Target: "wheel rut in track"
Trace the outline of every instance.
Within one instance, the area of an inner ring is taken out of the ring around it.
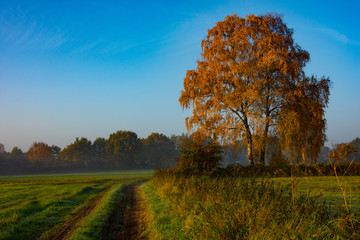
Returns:
[[[122,188],[123,198],[116,204],[115,209],[107,221],[106,227],[102,230],[101,235],[101,239],[106,240],[144,240],[148,239],[145,234],[146,226],[144,219],[145,204],[139,188],[140,185],[146,181],[142,180],[128,185],[126,185]]]
[[[59,240],[66,239],[71,236],[72,233],[81,225],[81,221],[88,216],[93,213],[96,208],[101,204],[103,198],[111,186],[107,186],[102,189],[99,192],[95,199],[93,200],[88,204],[82,208],[73,216],[68,219],[61,227],[57,228],[52,231],[46,236],[41,239],[43,240]]]

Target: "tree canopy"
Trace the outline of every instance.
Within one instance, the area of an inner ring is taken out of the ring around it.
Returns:
[[[22,158],[24,157],[24,153],[23,152],[19,147],[15,146],[10,153],[10,158],[16,159],[18,158]]]
[[[27,152],[27,155],[30,161],[34,163],[37,162],[45,163],[51,161],[52,159],[53,152],[51,147],[47,144],[43,142],[34,142]]]
[[[87,164],[89,161],[92,155],[92,145],[91,141],[86,138],[82,137],[83,138],[76,138],[74,142],[63,149],[60,153],[60,155],[61,159],[67,163]]]
[[[118,132],[110,134],[110,135],[105,147],[106,152],[109,156],[112,162],[117,166],[133,166],[135,159],[135,154],[139,150],[141,146],[141,142],[136,133],[131,131],[116,131]]]
[[[192,116],[186,119],[186,125],[189,131],[195,129],[198,134],[210,137],[215,135],[221,142],[234,144],[242,141],[246,141],[249,164],[257,162],[264,164],[269,135],[280,137],[281,148],[296,159],[302,158],[303,160],[316,159],[324,142],[326,121],[324,115],[324,111],[328,103],[330,80],[324,77],[318,80],[315,76],[307,77],[302,69],[310,59],[310,54],[294,42],[292,29],[288,28],[281,16],[274,14],[267,14],[262,16],[248,15],[245,19],[235,15],[227,16],[224,21],[219,21],[213,29],[208,30],[207,38],[203,40],[201,44],[202,48],[201,59],[197,61],[197,68],[187,71],[184,81],[184,88],[179,99],[181,106],[186,109],[193,109]]]
[[[142,158],[146,161],[145,163],[155,168],[167,168],[174,167],[176,157],[178,156],[178,152],[176,151],[174,142],[171,141],[171,139],[163,134],[157,133],[151,133],[146,139],[142,139],[143,149],[143,154]]]
[[[328,157],[334,161],[336,162],[340,162],[341,160],[348,161],[348,159],[349,155],[357,152],[356,148],[351,144],[353,143],[341,143],[336,145],[336,148],[329,152]]]

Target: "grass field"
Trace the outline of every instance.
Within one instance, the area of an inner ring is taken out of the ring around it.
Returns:
[[[330,207],[335,208],[335,209],[340,206],[344,206],[344,198],[343,193],[335,176],[319,176],[317,177],[299,177],[295,178],[297,196],[302,195],[318,196],[322,200],[326,201]],[[347,203],[352,210],[356,211],[360,210],[360,176],[348,176],[344,177],[338,177],[345,193]],[[271,178],[275,183],[279,183],[283,185],[290,185],[292,180],[288,177],[280,177],[278,178]]]
[[[351,239],[351,229],[344,233],[337,225],[345,226],[349,221],[344,224],[335,219],[328,219],[330,211],[337,211],[338,207],[344,206],[343,194],[335,177],[304,177],[295,179],[297,197],[303,196],[308,199],[291,202],[291,179],[286,177],[253,180],[245,178],[237,178],[177,177],[171,174],[158,174],[141,187],[143,194],[148,205],[146,214],[150,220],[148,232],[151,239],[275,239],[283,238],[294,239],[321,239],[338,238]],[[104,230],[114,212],[119,212],[123,197],[122,187],[144,179],[148,179],[153,175],[153,171],[127,171],[127,172],[67,174],[22,176],[0,177],[0,239],[72,239],[76,240],[105,239]],[[353,213],[360,212],[360,177],[339,178],[346,193],[346,199]],[[123,215],[117,214],[117,219]],[[325,199],[326,205],[321,204]]]
[[[106,218],[113,209],[111,209],[114,202],[119,200],[120,191],[122,186],[145,178],[149,178],[152,173],[151,171],[138,171],[136,172],[124,172],[80,174],[44,175],[0,177],[0,239],[44,239],[51,238],[52,234],[65,225],[86,206],[92,204],[88,211],[77,223],[76,231],[71,233],[72,239],[98,239],[101,230],[106,221]]]
[[[342,185],[346,192],[347,203],[351,205],[350,212],[345,211],[343,193],[335,177],[322,177],[296,178],[295,199],[290,178],[268,178],[262,179],[236,178],[186,177],[164,171],[156,173],[149,183],[145,184],[142,188],[151,207],[147,214],[150,219],[152,239],[359,239],[360,229],[360,177],[346,177],[342,179]]]

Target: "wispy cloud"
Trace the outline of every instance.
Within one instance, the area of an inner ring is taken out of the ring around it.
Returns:
[[[327,36],[332,38],[341,43],[347,45],[347,44],[352,45],[360,45],[360,41],[349,39],[346,35],[339,32],[333,29],[327,28],[313,28],[313,30],[317,31]]]
[[[80,46],[76,48],[72,49],[72,51],[70,53],[75,55],[85,53],[89,51],[91,51],[96,48],[98,47],[101,42],[102,41],[99,40],[95,41],[84,43]]]
[[[165,40],[162,38],[158,38],[160,39],[150,39],[142,41],[132,41],[134,42],[128,41],[123,41],[121,42],[115,41],[111,43],[108,43],[105,47],[100,50],[102,54],[107,54],[111,53],[112,54],[116,54],[135,48],[145,45],[155,42]]]
[[[111,56],[119,54],[126,51],[151,44],[160,42],[161,43],[167,40],[167,36],[162,36],[164,37],[143,40],[133,39],[134,40],[121,38],[115,39],[108,39],[104,38],[94,39],[90,39],[86,42],[78,43],[78,47],[72,49],[71,54],[76,55],[81,54],[85,54],[90,53],[96,55],[102,55]]]
[[[55,49],[61,46],[67,41],[67,37],[65,35],[61,30],[57,29],[53,29],[46,27],[42,23],[35,20],[25,14],[17,12],[10,11],[6,12],[2,11],[0,19],[0,41],[8,46],[13,47],[17,49],[31,49],[44,50]]]

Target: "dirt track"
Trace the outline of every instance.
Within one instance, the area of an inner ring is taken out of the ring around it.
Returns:
[[[101,239],[106,240],[144,240],[149,239],[144,235],[146,226],[145,226],[143,218],[144,208],[144,200],[139,192],[138,186],[145,181],[139,181],[129,185],[125,185],[122,189],[123,197],[115,204],[115,211],[111,214],[107,220],[104,219],[107,223],[101,232]],[[100,205],[103,198],[110,187],[109,186],[100,190],[100,192],[96,198],[87,205],[78,211],[74,216],[67,220],[65,224],[60,227],[53,230],[45,237],[41,240],[60,240],[67,239],[80,225],[82,220],[91,214]]]
[[[67,220],[65,224],[60,227],[55,229],[51,232],[45,237],[41,239],[43,240],[60,240],[68,238],[80,225],[81,224],[81,220],[90,215],[97,207],[101,202],[107,191],[110,187],[108,186],[100,190],[100,192],[96,198],[87,205],[78,211],[74,216]]]
[[[145,226],[143,218],[144,206],[144,200],[139,192],[138,186],[142,184],[145,181],[139,181],[132,184],[124,186],[122,189],[122,191],[124,198],[118,202],[117,206],[115,207],[116,211],[109,217],[107,227],[102,230],[101,235],[101,239],[106,240],[144,240],[149,239],[144,235],[146,226]]]

